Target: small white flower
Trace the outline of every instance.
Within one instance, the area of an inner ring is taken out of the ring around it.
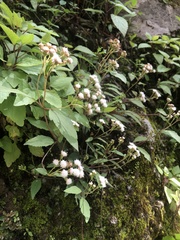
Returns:
[[[62,49],[62,54],[66,56],[67,57],[69,57],[69,53],[68,48],[64,47]]]
[[[62,150],[61,153],[61,157],[67,157],[68,153],[67,155],[67,152]]]
[[[80,170],[79,173],[79,178],[83,178],[84,176],[84,171]]]
[[[57,64],[61,64],[62,62],[62,61],[58,54],[56,52],[52,57],[51,59],[52,63]]]
[[[98,99],[97,98],[97,97],[94,93],[94,96],[93,94],[91,98],[94,100]]]
[[[90,90],[87,88],[86,88],[83,90],[85,95],[89,98],[90,96]]]
[[[81,161],[77,159],[75,161],[74,159],[74,164],[77,166],[81,166]]]
[[[146,102],[146,97],[144,93],[145,92],[140,92],[139,96],[141,101],[144,102]]]
[[[153,91],[153,96],[156,100],[157,99],[162,96],[161,95],[156,89],[155,89],[151,90]]]
[[[68,185],[72,184],[72,179],[71,178],[67,178],[66,181],[67,186]]]
[[[98,77],[94,74],[95,75],[90,75],[90,80],[91,80],[96,83],[98,83],[99,82]]]
[[[78,83],[74,85],[75,89],[80,89],[81,87],[82,86]]]
[[[57,166],[59,165],[59,160],[58,159],[54,159],[53,162],[54,165]]]
[[[84,99],[84,94],[80,92],[78,95],[79,99]]]
[[[66,178],[68,177],[68,171],[64,169],[61,171],[61,177]]]
[[[101,112],[101,111],[100,107],[96,107],[98,108],[95,108],[95,111],[99,113]]]
[[[63,160],[61,160],[60,163],[60,167],[62,168],[66,168],[68,165],[67,161]]]
[[[100,107],[99,106],[96,102],[94,105],[94,108]]]
[[[79,177],[80,175],[80,170],[76,168],[73,169],[73,174],[72,175],[76,177]]]
[[[88,109],[91,109],[92,108],[92,104],[88,103],[87,106]]]
[[[102,188],[105,188],[108,182],[107,178],[105,178],[105,177],[100,175],[99,178]]]
[[[93,110],[92,109],[88,109],[87,114],[88,115],[92,115],[93,114]]]
[[[99,119],[99,121],[100,123],[105,124],[105,123],[104,119]]]
[[[128,146],[129,149],[133,151],[136,151],[137,149],[137,147],[134,143],[130,142]]]
[[[69,57],[67,59],[67,63],[72,64],[73,63],[73,59]]]
[[[93,182],[91,180],[88,184],[91,186],[93,186]]]
[[[80,126],[76,121],[72,120],[71,121],[73,125],[73,126],[77,127],[81,127]]]
[[[100,84],[99,83],[95,83],[95,85],[96,89],[100,90],[101,88]]]

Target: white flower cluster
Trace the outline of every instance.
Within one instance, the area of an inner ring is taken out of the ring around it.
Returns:
[[[144,93],[145,92],[140,92],[139,95],[139,97],[142,102],[146,102],[146,97]]]
[[[79,99],[84,101],[84,103],[87,115],[91,115],[95,112],[97,113],[101,112],[101,107],[106,108],[107,106],[107,101],[102,91],[100,83],[98,77],[94,74],[95,75],[90,75],[88,83],[88,87],[86,87],[84,88],[80,83],[76,83],[74,86],[75,89],[77,93],[77,95]]]
[[[125,126],[118,120],[111,119],[111,126],[114,128],[119,128],[121,132],[124,132],[125,130]]]
[[[112,59],[109,59],[107,64],[109,68],[113,70],[114,69],[118,69],[119,67],[119,65],[116,60]]]
[[[73,60],[69,57],[70,55],[68,49],[66,47],[62,47],[62,48],[59,53],[58,55],[58,51],[57,46],[53,45],[50,43],[42,44],[44,43],[39,43],[39,47],[42,53],[44,53],[44,54],[49,56],[50,57],[50,61],[55,65],[62,64],[64,65],[69,63],[70,64],[71,64]]]
[[[140,156],[140,154],[139,150],[138,150],[136,145],[135,144],[130,142],[128,146],[128,150],[129,149],[128,151],[129,155],[133,158],[131,159],[135,159]]]
[[[154,70],[152,65],[149,63],[148,63],[144,65],[143,68],[143,72],[146,73],[152,73],[153,71],[153,73],[157,71],[155,70]]]
[[[56,166],[54,167],[59,167],[60,176],[65,179],[67,185],[69,185],[73,183],[73,177],[79,178],[83,178],[84,176],[84,166],[83,168],[81,161],[79,159],[73,160],[75,161],[70,161],[62,159],[62,160],[55,159],[54,158],[53,163]],[[67,153],[65,151],[61,151],[61,157],[67,157]]]
[[[108,182],[107,178],[106,178],[103,176],[99,174],[94,170],[90,173],[91,180],[92,179],[89,183],[89,186],[95,188],[97,187],[95,183],[93,183],[93,178],[97,179],[98,178],[100,185],[101,188],[105,188],[107,186]]]
[[[120,41],[116,38],[114,39],[110,39],[109,42],[110,47],[114,50],[112,51],[119,52],[121,50],[121,46]]]
[[[166,105],[169,107],[167,108],[169,112],[167,117],[170,119],[176,118],[176,119],[180,117],[180,111],[179,109],[176,113],[176,109],[178,109],[173,105],[175,104],[170,103]]]
[[[156,89],[152,89],[152,93],[153,92],[151,97],[153,100],[153,98],[157,99],[161,97],[161,95]]]

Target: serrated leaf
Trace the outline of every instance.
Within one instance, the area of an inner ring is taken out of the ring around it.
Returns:
[[[19,40],[19,36],[8,27],[7,27],[4,25],[0,24],[1,27],[8,37],[14,46]]]
[[[24,145],[28,145],[38,147],[45,147],[53,144],[54,143],[53,139],[47,136],[41,135],[39,135],[37,136],[33,138],[32,138],[25,143]]]
[[[36,195],[39,191],[41,188],[41,186],[42,184],[40,179],[38,179],[34,180],[31,184],[31,198],[34,199]]]
[[[53,106],[60,109],[62,106],[62,104],[61,99],[56,91],[52,90],[46,90],[45,95],[44,92],[42,94],[43,98],[45,96],[45,101],[52,105]]]
[[[163,130],[162,133],[168,136],[169,136],[175,140],[179,143],[180,143],[180,137],[175,131],[169,130]]]
[[[36,168],[35,170],[39,173],[43,175],[47,175],[47,170],[44,168]]]
[[[89,220],[90,218],[90,208],[89,204],[86,199],[82,197],[80,200],[80,207],[81,213],[84,215],[85,219],[86,224]]]
[[[113,22],[117,29],[121,32],[124,37],[125,37],[126,34],[128,29],[128,23],[125,18],[112,14],[111,13],[111,18]]]
[[[16,106],[12,105],[14,104],[14,98],[13,96],[9,96],[8,99],[4,100],[5,101],[1,104],[0,105],[0,110],[4,115],[8,117],[19,126],[23,126],[24,125],[24,121],[26,117],[26,110],[25,106]]]
[[[34,35],[32,34],[24,34],[19,37],[19,41],[24,45],[28,44],[32,44],[33,43]]]
[[[151,158],[149,153],[144,149],[140,147],[137,147],[138,149],[141,153],[142,154],[144,155],[145,159],[146,159],[151,162]]]
[[[59,129],[61,133],[66,139],[74,148],[78,150],[77,132],[76,131],[70,118],[66,116],[66,115],[63,111],[59,110],[49,110],[49,116],[50,120],[52,120],[57,127]]]
[[[64,190],[65,193],[72,194],[79,194],[83,191],[81,189],[76,186],[71,186],[73,187],[70,187]]]
[[[94,56],[96,56],[90,49],[84,46],[80,45],[79,45],[73,50],[78,51]]]
[[[21,153],[20,149],[17,147],[16,143],[12,143],[11,147],[12,149],[12,151],[10,152],[5,151],[4,154],[4,159],[7,167],[10,167],[12,164],[14,162],[20,157]]]
[[[17,68],[22,70],[23,71],[28,74],[37,75],[41,72],[42,66],[42,61],[34,57],[30,56],[25,56],[27,57],[24,57],[21,61],[16,64],[16,66]]]

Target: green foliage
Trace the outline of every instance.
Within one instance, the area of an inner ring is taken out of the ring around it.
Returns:
[[[30,189],[32,199],[39,196],[43,190],[42,183],[46,183],[51,178],[63,180],[67,186],[60,189],[68,199],[73,194],[86,223],[90,221],[91,209],[89,202],[89,195],[108,186],[114,187],[108,179],[120,178],[125,169],[132,169],[143,161],[153,170],[155,160],[160,174],[168,180],[168,184],[164,186],[164,191],[171,208],[175,213],[178,209],[180,180],[178,167],[166,167],[158,157],[161,149],[169,138],[174,149],[178,149],[177,145],[180,141],[178,132],[179,112],[174,104],[174,96],[180,84],[179,66],[179,38],[172,38],[164,35],[161,37],[148,35],[148,41],[137,45],[132,37],[130,43],[136,53],[129,59],[118,38],[109,39],[105,45],[99,47],[95,50],[85,46],[81,43],[74,47],[68,44],[61,44],[60,35],[49,29],[54,19],[58,17],[59,21],[76,15],[80,9],[78,5],[71,2],[61,1],[51,8],[48,1],[34,0],[29,2],[33,8],[20,4],[36,15],[36,11],[46,9],[44,13],[52,13],[52,19],[44,20],[48,28],[36,24],[32,21],[28,21],[18,13],[12,11],[4,2],[0,2],[1,36],[0,58],[2,62],[0,69],[0,107],[3,136],[0,140],[0,147],[4,152],[3,158],[7,167],[11,168],[16,164],[24,173],[28,172],[33,178]],[[132,0],[123,5],[120,1],[107,2],[114,8],[107,18],[108,31],[113,35],[116,30],[112,29],[111,21],[124,38],[127,34],[129,17],[134,16],[134,12],[130,11],[130,6],[135,6],[136,2]],[[148,219],[133,219],[134,229],[127,231],[123,226],[124,219],[122,210],[122,218],[116,229],[118,236],[134,237],[135,232],[139,239],[145,237],[145,229],[150,229],[151,225]],[[143,191],[141,182],[136,181],[138,190],[142,195],[137,197],[144,215],[151,216],[152,226],[157,223],[151,204],[152,200],[147,197],[149,191]],[[103,1],[98,4],[84,1],[82,13],[94,23],[94,17],[105,14]],[[26,219],[26,234],[33,238],[30,226],[38,233],[38,227],[36,227]],[[130,217],[131,207],[125,214],[130,224]],[[20,160],[20,156],[25,150],[27,159]],[[47,223],[47,214],[42,220],[42,225]],[[125,202],[125,192],[120,199]],[[155,178],[160,182],[159,176],[150,176]],[[99,20],[93,29],[98,28]],[[117,211],[120,205],[115,204]],[[130,180],[132,172],[128,172]],[[135,228],[140,230],[139,236]],[[123,10],[128,14],[123,16]],[[71,48],[71,53],[66,47]],[[158,213],[162,210],[159,206]],[[85,24],[89,25],[89,20]],[[148,62],[153,62],[153,66]]]

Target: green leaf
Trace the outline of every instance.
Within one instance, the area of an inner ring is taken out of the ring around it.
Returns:
[[[23,126],[24,125],[24,121],[26,116],[26,110],[25,106],[16,106],[18,107],[13,106],[14,101],[14,97],[13,96],[9,96],[7,100],[6,100],[1,104],[0,105],[0,110],[4,115],[8,117],[19,126]]]
[[[37,136],[33,138],[32,138],[25,143],[24,145],[28,145],[38,147],[45,147],[53,144],[54,143],[53,139],[47,136],[41,135],[39,135]]]
[[[62,104],[61,99],[56,91],[52,90],[46,90],[45,95],[45,101],[52,105],[53,106],[60,109],[62,106]],[[44,91],[42,94],[43,98],[44,96]]]
[[[125,74],[119,73],[116,71],[111,71],[110,74],[115,77],[121,80],[122,82],[127,83],[127,80],[125,76],[123,75]]]
[[[40,179],[38,179],[34,180],[31,184],[31,198],[34,199],[36,195],[39,191],[41,188],[41,186],[42,184]]]
[[[19,41],[24,45],[28,44],[32,44],[33,43],[34,35],[32,34],[24,34],[19,37]]]
[[[59,110],[49,110],[49,115],[50,121],[51,119],[60,131],[61,133],[72,146],[77,150],[78,150],[78,147],[77,134],[73,125],[70,118],[66,116],[66,115],[63,111]]]
[[[174,185],[176,187],[180,187],[180,181],[179,181],[175,178],[170,178],[169,180],[173,186]]]
[[[139,107],[144,109],[145,107],[142,103],[140,99],[136,98],[132,98],[130,99],[129,100],[129,101]]]
[[[45,121],[39,120],[32,118],[27,118],[28,121],[34,126],[40,129],[48,130],[48,129],[47,125]]]
[[[16,98],[14,102],[14,106],[20,106],[29,105],[36,101],[38,98],[38,93],[37,95],[36,91],[33,91],[29,88],[22,88],[22,91],[19,90],[19,95],[17,92],[16,97]]]
[[[166,236],[161,239],[163,240],[178,240],[176,239],[172,236]]]
[[[138,45],[138,49],[144,48],[142,49],[147,48],[151,48],[151,45],[146,43],[141,43]]]
[[[165,85],[160,83],[158,87],[162,89],[166,95],[166,93],[169,95],[171,95],[171,92],[170,87],[169,87]]]
[[[1,27],[8,37],[14,46],[17,42],[18,42],[20,38],[19,37],[18,35],[9,28],[4,25],[0,24]]]
[[[81,197],[80,202],[80,208],[81,212],[85,218],[85,219],[86,224],[89,220],[90,218],[90,208],[89,204],[85,198]]]
[[[171,69],[170,68],[166,68],[164,65],[160,64],[159,66],[158,64],[157,71],[157,72],[162,73],[167,72]]]
[[[154,53],[153,55],[156,60],[158,63],[159,64],[161,65],[163,62],[164,57],[160,54],[158,54]]]
[[[121,32],[124,37],[125,37],[126,34],[128,29],[128,23],[125,18],[112,14],[111,13],[111,18],[113,22],[117,29]]]
[[[149,153],[144,149],[140,147],[138,147],[138,149],[141,153],[142,154],[143,154],[146,159],[151,162],[151,158]]]
[[[167,187],[165,186],[164,185],[164,189],[169,205],[172,201],[172,197],[173,191]]]
[[[12,143],[10,139],[9,140],[8,142],[6,138],[6,141],[5,139],[1,140],[3,141],[3,148],[7,150],[4,151],[4,159],[7,167],[10,167],[12,164],[14,162],[20,157],[21,153],[20,149],[17,147],[16,143]],[[4,146],[4,142],[5,144],[4,140],[7,142],[5,143],[9,145],[5,147]]]
[[[30,0],[32,6],[34,10],[36,10],[38,5],[37,2],[38,4],[38,0]]]
[[[47,170],[44,168],[36,168],[35,170],[39,173],[43,175],[47,175]]]
[[[44,152],[42,147],[40,147],[28,146],[29,150],[31,154],[37,157],[43,157],[44,156]]]
[[[88,128],[90,128],[89,122],[86,116],[84,115],[80,115],[79,113],[75,112],[74,111],[74,115],[73,113],[76,122],[77,122]]]
[[[169,136],[175,140],[179,143],[180,143],[180,137],[175,131],[169,130],[163,130],[162,133],[168,136]]]
[[[70,187],[64,190],[64,192],[68,193],[69,194],[79,194],[83,191],[81,189],[76,186],[71,186],[73,187]]]
[[[17,68],[20,69],[28,74],[37,75],[41,72],[42,68],[42,61],[34,57],[30,56],[27,56],[25,57],[19,62],[16,65]]]
[[[147,137],[143,136],[139,136],[135,138],[133,142],[142,142],[147,141]]]
[[[78,51],[94,56],[96,56],[90,49],[81,45],[79,45],[73,50]]]

